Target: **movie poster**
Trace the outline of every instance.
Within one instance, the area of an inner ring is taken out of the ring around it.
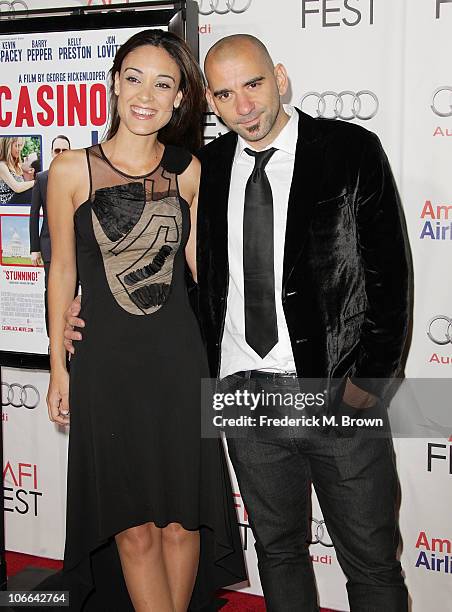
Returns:
[[[108,93],[107,76],[118,47],[141,28],[121,28],[114,30],[67,31],[38,34],[0,35],[0,63],[2,67],[0,83],[0,350],[45,354],[48,350],[44,296],[51,256],[49,242],[45,235],[46,227],[44,204],[46,190],[45,175],[53,158],[67,148],[84,148],[101,140],[104,134],[108,117]]]

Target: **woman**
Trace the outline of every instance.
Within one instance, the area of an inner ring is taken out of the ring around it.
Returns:
[[[183,142],[192,148],[199,146],[203,91],[202,74],[184,42],[176,36],[158,29],[137,33],[118,50],[111,72],[111,123],[106,142],[84,150],[67,151],[54,160],[49,173],[48,212],[52,249],[49,288],[51,377],[48,396],[49,418],[60,425],[70,424],[66,541],[63,586],[70,589],[72,609],[97,610],[180,612],[205,606],[215,589],[244,579],[243,560],[225,461],[219,440],[200,440],[200,378],[209,376],[198,327],[189,304],[184,279],[185,258],[195,278],[195,235],[199,161],[172,143]],[[69,381],[63,344],[64,312],[72,300],[76,281],[76,257],[82,290],[82,315],[85,320],[84,341],[72,359]],[[53,580],[45,588],[62,584]]]
[[[21,160],[20,154],[24,144],[24,139],[16,137],[2,137],[0,140],[0,205],[15,204],[31,204],[31,190],[34,184],[34,180],[25,180]]]

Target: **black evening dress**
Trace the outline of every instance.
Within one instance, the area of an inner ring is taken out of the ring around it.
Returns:
[[[70,402],[71,416],[68,464],[66,542],[63,570],[38,587],[70,590],[70,610],[125,612],[133,610],[122,574],[114,535],[123,530],[151,521],[161,528],[174,522],[189,530],[201,530],[201,550],[198,574],[189,610],[197,610],[209,605],[217,588],[242,581],[246,575],[228,471],[221,441],[200,439],[200,379],[209,375],[198,324],[190,305],[185,280],[184,248],[190,231],[190,208],[178,191],[178,177],[190,163],[191,155],[179,147],[166,146],[160,165],[146,176],[128,176],[113,166],[99,144],[86,150],[91,185],[90,198],[77,209],[74,217],[77,251],[77,263],[82,292],[83,341],[77,344],[70,368]]]

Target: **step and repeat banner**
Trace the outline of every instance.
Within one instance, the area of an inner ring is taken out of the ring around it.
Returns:
[[[286,100],[314,116],[333,118],[362,125],[378,134],[388,155],[402,195],[415,267],[415,299],[412,341],[406,369],[407,378],[449,379],[452,371],[452,284],[449,279],[449,264],[452,254],[452,79],[449,60],[452,55],[452,0],[198,0],[201,61],[209,47],[224,35],[250,32],[265,41],[274,60],[285,64],[292,82]],[[3,36],[0,52],[0,135],[22,139],[22,164],[39,157],[43,169],[49,166],[51,139],[60,134],[68,135],[73,147],[87,146],[103,133],[105,92],[103,74],[111,65],[111,55],[101,50],[121,43],[125,33],[103,32],[100,38],[84,33],[46,35],[47,43],[7,45]],[[48,423],[44,399],[47,374],[10,370],[3,391],[5,444],[4,473],[8,548],[60,558],[63,547],[65,435]],[[401,558],[412,600],[412,612],[447,609],[452,598],[452,427],[445,426],[441,437],[396,438],[395,445],[402,493],[400,515],[403,544]],[[28,206],[0,203],[2,334],[18,337],[17,345],[44,352],[47,346],[42,311],[42,269],[29,261]],[[322,606],[348,611],[345,582],[315,494],[313,498],[311,550]],[[234,494],[249,568],[251,593],[261,594],[253,540],[246,511],[235,481]],[[25,0],[29,8],[90,5],[114,10],[115,0]],[[225,129],[210,112],[205,118],[206,142],[218,136]],[[24,2],[0,2],[0,17],[7,6],[21,11]],[[82,57],[83,48],[92,50],[92,57]],[[44,57],[52,51],[52,62]],[[34,48],[36,56],[26,57]]]
[[[47,415],[46,398],[49,376],[47,372],[21,370],[14,368],[2,368],[2,421],[4,442],[3,455],[4,508],[6,549],[61,560],[64,547],[66,475],[68,432],[50,422]]]
[[[43,263],[50,263],[48,247],[41,250],[38,238],[42,224],[43,181],[39,176],[36,187],[32,185],[39,172],[47,170],[52,159],[64,148],[82,148],[95,143],[102,137],[107,120],[107,74],[118,47],[138,30],[124,27],[114,32],[90,30],[0,36],[0,61],[2,68],[0,82],[0,347],[5,350],[29,353],[48,353],[48,340],[45,322],[44,293],[46,271]],[[20,5],[0,2],[1,8]]]

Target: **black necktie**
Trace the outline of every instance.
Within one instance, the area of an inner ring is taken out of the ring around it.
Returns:
[[[244,282],[245,316],[245,335],[247,343],[261,358],[265,357],[278,341],[278,334],[275,301],[273,200],[271,187],[265,171],[265,167],[276,149],[272,148],[259,152],[244,148],[246,153],[255,157],[255,166],[246,184],[243,225],[243,260]]]

